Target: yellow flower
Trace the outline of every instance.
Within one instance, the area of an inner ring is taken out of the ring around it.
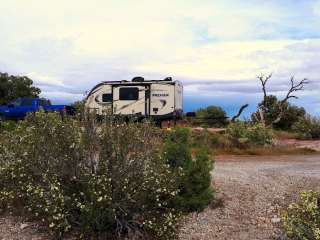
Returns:
[[[54,223],[50,223],[49,228],[52,228],[56,225]]]

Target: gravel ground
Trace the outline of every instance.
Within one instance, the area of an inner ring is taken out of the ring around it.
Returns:
[[[311,189],[320,190],[319,179],[320,181],[320,155],[310,155],[308,156],[255,157],[232,157],[225,159],[217,159],[214,172],[215,185],[219,192],[218,197],[222,199],[224,203],[223,207],[213,209],[209,208],[199,214],[192,214],[185,219],[181,229],[180,240],[198,240],[221,239],[236,240],[247,239],[251,240],[256,239],[284,239],[279,227],[281,223],[279,218],[281,209],[296,198],[299,191],[306,189]]]
[[[209,208],[199,214],[192,214],[184,219],[180,233],[180,240],[203,240],[218,239],[239,240],[243,239],[250,240],[259,239],[263,240],[272,239],[282,239],[281,235],[279,217],[281,209],[296,198],[298,192],[304,189],[311,189],[320,190],[319,182],[320,178],[320,155],[309,155],[307,156],[255,157],[230,157],[217,159],[213,173],[218,198],[222,200],[224,206],[215,209]],[[35,223],[25,223],[22,218],[8,217],[0,217],[0,240],[46,240],[48,237],[44,230]]]
[[[18,217],[14,217],[9,216],[5,217],[0,217],[0,240],[45,240],[49,239],[48,235],[45,230],[40,227],[37,223],[27,222],[23,221],[23,219]]]

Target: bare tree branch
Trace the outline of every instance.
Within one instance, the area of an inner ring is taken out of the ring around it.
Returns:
[[[305,78],[300,81],[297,83],[295,83],[294,75],[290,79],[290,87],[286,95],[279,103],[280,112],[276,118],[272,123],[273,124],[279,123],[284,114],[285,108],[284,110],[285,104],[289,99],[293,98],[298,99],[298,97],[294,94],[299,91],[304,90],[305,85],[309,83],[309,81]],[[267,98],[268,94],[267,95],[266,85],[268,81],[272,76],[272,74],[270,74],[266,76],[262,74],[256,77],[260,80],[262,86],[262,90],[264,95],[264,100]],[[260,122],[264,122],[263,116],[264,114],[262,109],[260,107],[259,111],[260,117]]]
[[[286,95],[284,99],[280,101],[280,112],[276,119],[271,123],[274,124],[279,123],[282,118],[284,114],[284,107],[286,102],[291,98],[293,98],[297,99],[299,98],[295,95],[292,94],[294,93],[303,90],[304,90],[305,85],[309,83],[309,82],[306,77],[299,82],[295,84],[294,77],[293,75],[290,79],[291,86]]]
[[[295,84],[294,77],[293,75],[290,79],[291,85],[291,86],[287,93],[285,97],[281,102],[283,104],[289,100],[291,98],[299,99],[298,98],[298,97],[292,94],[299,91],[304,90],[305,85],[309,83],[309,80],[308,82],[307,78],[302,79],[301,81]]]
[[[246,104],[242,106],[241,106],[238,112],[235,116],[232,117],[231,122],[233,122],[238,118],[239,118],[242,113],[249,105],[250,104]]]
[[[272,73],[268,74],[270,75],[265,76],[265,75],[261,73],[258,77],[257,75],[257,77],[260,81],[262,85],[262,89],[264,96],[264,100],[267,96],[266,85],[268,81],[272,76]]]

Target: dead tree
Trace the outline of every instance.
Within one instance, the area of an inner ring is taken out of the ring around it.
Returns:
[[[242,113],[249,105],[250,104],[246,104],[242,106],[241,106],[238,112],[235,116],[232,117],[231,122],[235,122],[235,120],[239,118]]]
[[[286,102],[291,98],[299,99],[298,98],[296,95],[293,95],[294,93],[299,91],[304,90],[305,85],[309,83],[309,80],[308,82],[307,78],[302,79],[301,81],[296,84],[295,85],[294,76],[292,76],[290,80],[291,84],[291,86],[287,93],[287,94],[283,100],[281,102],[285,103]]]
[[[305,78],[296,83],[295,82],[294,76],[293,75],[290,79],[291,84],[290,88],[287,93],[284,99],[280,101],[280,112],[276,119],[274,120],[272,124],[275,124],[279,122],[283,116],[285,111],[284,107],[286,102],[290,99],[293,98],[298,99],[298,96],[294,95],[296,92],[304,90],[305,85],[309,83],[309,81]]]
[[[272,76],[272,73],[266,76],[262,74],[261,74],[258,76],[257,77],[260,81],[262,86],[262,90],[264,95],[264,99],[266,99],[267,96],[266,85],[268,81]]]
[[[305,85],[309,83],[309,81],[305,78],[296,83],[295,84],[295,79],[293,75],[290,79],[290,87],[287,93],[283,99],[279,101],[279,114],[271,124],[274,124],[279,123],[283,116],[285,112],[285,106],[289,99],[293,98],[298,99],[298,96],[295,95],[296,92],[304,90],[305,86]],[[266,104],[266,100],[268,96],[267,92],[266,87],[268,80],[272,77],[272,73],[266,76],[262,74],[258,76],[257,77],[261,83],[263,92],[264,98],[263,104]],[[259,116],[255,115],[255,118],[261,122],[264,123],[264,116],[263,118],[264,113],[262,108],[260,106],[259,111]]]

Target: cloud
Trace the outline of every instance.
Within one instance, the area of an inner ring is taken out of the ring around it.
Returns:
[[[314,112],[316,113],[314,114],[320,115],[320,105],[318,102],[315,106]]]
[[[185,50],[177,55],[168,58],[172,61],[158,61],[147,62],[136,67],[137,70],[148,72],[156,71],[157,72],[171,72],[184,78],[203,79],[221,79],[238,80],[251,78],[259,72],[268,72],[277,71],[282,68],[288,68],[288,62],[279,61],[270,56],[272,55],[286,49],[287,46],[295,42],[291,40],[269,41],[262,41],[248,41],[230,42],[212,43],[196,49],[191,49]],[[261,53],[265,53],[270,55],[263,60],[259,55]]]
[[[66,92],[56,91],[47,91],[49,92],[43,91],[40,96],[47,98],[48,98],[55,104],[70,104],[80,100],[84,99],[84,95],[82,94],[75,94]]]
[[[261,84],[257,78],[254,82],[250,80],[232,81],[215,81],[189,82],[189,84],[185,85],[185,91],[188,96],[191,96],[195,94],[199,94],[202,96],[211,96],[213,92],[216,95],[231,95],[238,94],[253,95],[261,97],[262,93]],[[277,74],[276,76],[270,79],[266,87],[268,95],[269,94],[275,95],[282,99],[287,93],[290,88],[290,79],[283,79],[277,78]],[[320,88],[320,82],[311,82],[305,86],[305,90],[294,94],[298,96],[303,97],[311,95],[315,95],[315,96],[319,93],[318,89]],[[297,83],[302,79],[295,79],[295,82]]]
[[[314,83],[319,83],[320,69],[319,59],[320,46],[319,17],[320,1],[312,1],[272,0],[268,1],[252,0],[248,1],[220,0],[187,1],[183,0],[171,1],[142,0],[132,1],[94,0],[90,1],[60,0],[53,1],[33,0],[26,1],[16,0],[2,0],[0,8],[1,12],[0,19],[0,53],[2,57],[0,65],[0,71],[9,71],[13,74],[28,74],[48,97],[68,101],[79,97],[97,83],[106,80],[130,79],[134,76],[141,75],[151,79],[160,79],[171,76],[184,82],[186,96],[195,99],[194,95],[214,96],[228,96],[223,101],[233,102],[245,93],[251,102],[256,102],[259,97],[259,88],[255,76],[260,73],[274,72],[275,76],[270,91],[280,94],[286,87],[286,82],[292,74],[298,78],[307,77]],[[313,91],[305,92],[315,98],[318,85],[313,85]]]
[[[23,75],[30,77],[29,78],[33,79],[35,84],[39,86],[55,86],[64,87],[66,86],[62,81],[50,76],[43,75],[36,72],[30,72]]]
[[[318,16],[320,16],[320,1],[318,0],[317,2],[316,0],[313,6],[313,13]]]

